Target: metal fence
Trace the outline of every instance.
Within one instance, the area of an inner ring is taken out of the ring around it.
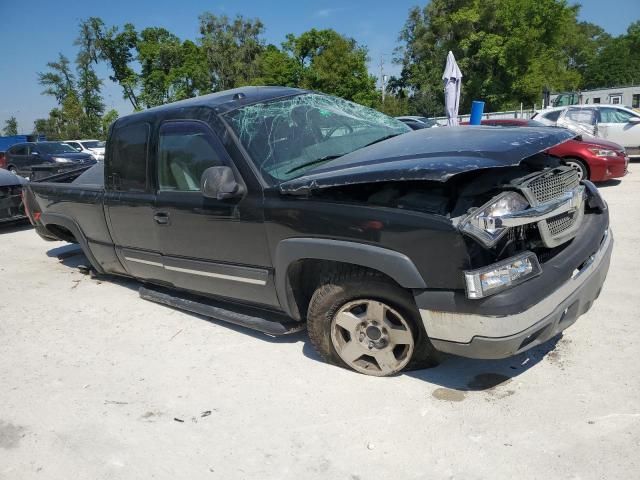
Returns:
[[[531,109],[527,110],[517,110],[498,112],[491,112],[483,113],[482,120],[492,119],[511,119],[515,118],[526,119],[530,119],[536,111],[535,109]],[[446,115],[441,117],[434,117],[432,118],[442,125],[446,125],[447,121]],[[469,121],[470,117],[470,113],[465,115],[459,115],[458,117],[460,122]]]

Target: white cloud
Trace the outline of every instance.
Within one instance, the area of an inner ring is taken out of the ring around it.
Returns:
[[[334,14],[339,12],[345,10],[345,8],[323,8],[325,9],[321,9],[314,12],[314,16],[317,17],[326,18],[333,15]]]

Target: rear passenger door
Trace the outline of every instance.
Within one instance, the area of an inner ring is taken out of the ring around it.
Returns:
[[[109,157],[105,165],[105,212],[111,236],[121,262],[131,276],[158,282],[166,282],[157,235],[157,224],[154,219],[155,194],[150,175],[149,155],[151,127],[150,123],[140,122],[139,123],[113,127],[109,143]]]
[[[165,268],[171,282],[176,286],[187,290],[242,300],[249,302],[278,306],[270,270],[271,262],[263,221],[262,192],[248,191],[241,197],[220,200],[204,197],[199,189],[203,171],[212,166],[228,166],[232,168],[238,181],[244,182],[217,136],[206,123],[194,120],[171,120],[163,123],[159,128],[156,164],[158,189],[156,214],[161,220],[158,230]]]
[[[14,167],[20,174],[24,174],[26,167],[28,156],[28,150],[27,146],[23,144],[24,145],[17,145],[12,147],[8,150],[7,161],[7,167]]]

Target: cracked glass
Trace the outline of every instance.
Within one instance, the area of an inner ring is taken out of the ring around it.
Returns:
[[[227,118],[235,133],[255,164],[269,183],[275,184],[301,176],[310,170],[334,159],[381,140],[411,131],[405,124],[378,111],[339,98],[313,93],[309,93],[243,107],[229,113]]]

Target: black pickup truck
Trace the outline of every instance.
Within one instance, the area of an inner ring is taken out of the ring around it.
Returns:
[[[545,150],[573,137],[569,131],[557,128],[444,128],[413,131],[393,118],[347,101],[309,91],[277,87],[247,87],[187,100],[129,115],[114,122],[108,139],[105,163],[25,186],[26,210],[42,238],[78,242],[97,273],[130,276],[143,282],[142,297],[279,335],[307,327],[311,342],[327,361],[367,374],[383,376],[397,373],[409,364],[422,365],[441,351],[477,358],[505,358],[552,338],[586,312],[599,294],[607,273],[613,244],[607,207],[596,188]]]

